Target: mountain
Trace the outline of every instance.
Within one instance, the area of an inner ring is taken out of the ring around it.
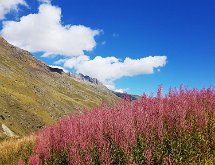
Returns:
[[[113,92],[111,91],[97,79],[95,78],[93,78],[87,75],[83,75],[82,73],[77,73],[69,72],[68,75],[72,78],[80,82],[96,87],[100,89],[101,90],[108,91]]]
[[[75,73],[69,72],[68,75],[73,78],[77,80],[86,82],[91,84],[92,85],[93,84],[99,86],[105,86],[100,82],[97,80],[99,79],[93,78],[87,75],[83,75],[82,73]]]
[[[104,103],[111,104],[117,101],[119,98],[106,88],[101,88],[97,85],[92,85],[76,80],[69,76],[60,69],[54,68],[48,66],[31,55],[31,53],[16,47],[10,44],[0,36],[0,137],[3,133],[3,129],[1,129],[1,125],[5,126],[17,135],[23,135],[36,130],[46,125],[53,123],[60,118],[67,115],[72,112],[77,112],[81,109],[94,107]]]
[[[101,89],[106,90],[104,89],[108,90],[107,87],[105,87],[101,82],[100,83],[98,79],[90,77],[91,76],[84,75],[81,73],[75,73],[69,72],[68,75],[76,80],[87,83],[87,84],[96,86]],[[136,100],[141,97],[137,95],[127,94],[129,93],[124,93],[113,91],[112,90],[113,94],[114,94],[118,97],[123,98],[126,96],[128,96],[132,99],[130,100]],[[61,69],[59,69],[59,71],[64,71]]]
[[[113,91],[113,93],[117,96],[121,98],[123,98],[127,96],[132,100],[136,100],[140,98],[140,96],[138,95],[134,95],[126,93],[117,92]]]

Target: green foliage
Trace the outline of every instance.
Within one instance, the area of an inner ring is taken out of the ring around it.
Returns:
[[[133,160],[138,164],[136,165],[140,165],[145,164],[143,163],[147,160],[146,159],[144,155],[144,153],[146,146],[146,145],[144,141],[144,138],[140,136],[137,138],[137,143],[133,146],[132,151],[132,160]]]
[[[53,161],[48,163],[48,164],[53,165],[68,165],[69,164],[68,161],[68,152],[65,150],[61,152],[53,152],[52,156],[53,158],[52,159]]]
[[[92,164],[95,165],[101,165],[101,163],[98,152],[97,147],[95,146],[92,151],[91,153],[92,159]]]

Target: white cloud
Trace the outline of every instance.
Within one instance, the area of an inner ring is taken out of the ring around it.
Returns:
[[[45,52],[44,57],[48,57],[53,55],[76,56],[80,55],[84,55],[84,51],[91,51],[96,45],[95,36],[100,34],[100,30],[92,30],[91,28],[80,25],[67,25],[65,26],[61,24],[61,10],[59,7],[53,6],[50,4],[41,4],[39,7],[39,12],[36,14],[30,14],[26,16],[21,17],[20,22],[12,21],[7,21],[3,22],[3,28],[0,34],[5,38],[11,43],[17,46],[32,52]]]
[[[113,90],[113,91],[121,93],[128,93],[126,92],[130,89],[126,88],[127,89],[120,89],[122,88],[118,89]]]
[[[61,59],[54,62],[55,65],[63,64],[68,60],[66,59]]]
[[[93,59],[85,55],[84,51],[92,51],[96,46],[95,36],[96,36],[104,32],[101,30],[94,30],[88,27],[81,25],[63,25],[61,21],[61,8],[51,5],[51,0],[37,0],[41,3],[39,7],[39,12],[35,14],[31,14],[21,17],[19,21],[3,21],[3,28],[0,33],[0,34],[12,44],[19,47],[27,50],[31,52],[44,52],[43,57],[50,57],[59,55],[64,56],[64,58],[55,62],[51,67],[56,67],[64,70],[68,72],[65,68],[73,68],[79,73],[96,78],[110,89],[116,91],[123,92],[127,89],[116,89],[114,81],[123,77],[128,77],[146,74],[153,74],[155,70],[159,70],[159,68],[165,66],[167,60],[167,56],[151,56],[138,59],[132,59],[128,57],[123,61],[115,57],[105,57],[98,56]],[[0,0],[0,4],[6,4],[10,2],[16,2],[14,7],[4,7],[0,6],[0,19],[9,11],[12,9],[17,9],[18,4],[26,5],[25,0]],[[113,33],[113,37],[119,37],[119,33]],[[105,41],[100,44],[105,45]]]
[[[18,11],[18,6],[21,5],[27,6],[27,3],[23,0],[0,0],[0,20],[4,19],[6,14],[13,10],[16,11]]]
[[[138,75],[149,74],[153,74],[155,69],[165,66],[165,65],[167,61],[167,57],[165,56],[153,56],[146,57],[139,59],[132,59],[127,57],[124,61],[122,61],[115,57],[108,57],[104,58],[100,56],[98,56],[91,60],[88,56],[84,55],[83,56],[75,57],[68,59],[64,61],[61,60],[60,62],[64,62],[64,67],[69,68],[75,68],[78,73],[82,73],[96,78],[103,83],[110,89],[115,90],[114,81],[123,77],[129,77]]]

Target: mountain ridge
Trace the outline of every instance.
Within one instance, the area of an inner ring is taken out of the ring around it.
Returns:
[[[75,80],[70,77],[64,72],[61,73],[53,72],[49,66],[38,60],[29,52],[11,45],[4,39],[0,36],[0,124],[4,124],[12,130],[15,134],[22,135],[29,133],[49,124],[53,123],[63,116],[66,116],[72,112],[77,112],[81,109],[86,109],[100,105],[103,103],[111,104],[119,99],[109,90],[102,90],[98,87],[89,85]],[[0,127],[0,137],[2,133],[2,129]]]
[[[69,72],[68,75],[76,80],[83,82],[85,82],[91,85],[94,85],[103,90],[109,90],[106,86],[101,83],[98,79],[94,78],[91,77],[87,75],[83,75],[82,73],[77,73]],[[130,97],[131,100],[136,100],[141,97],[138,95],[134,95],[124,92],[119,92],[113,91],[111,92],[117,96],[117,97],[125,99],[123,98],[126,96]],[[61,69],[60,69],[60,70],[64,71]]]

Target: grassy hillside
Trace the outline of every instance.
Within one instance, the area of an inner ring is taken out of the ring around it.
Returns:
[[[47,65],[36,59],[28,52],[15,47],[7,43],[4,39],[0,37],[0,124],[4,124],[18,135],[22,135],[38,129],[45,125],[54,123],[57,119],[70,113],[79,110],[77,109],[89,108],[97,106],[104,102],[108,103],[112,103],[117,100],[117,97],[107,90],[102,90],[94,86],[92,86],[76,81],[65,74],[61,74],[50,71]],[[0,128],[0,137],[3,131]]]

